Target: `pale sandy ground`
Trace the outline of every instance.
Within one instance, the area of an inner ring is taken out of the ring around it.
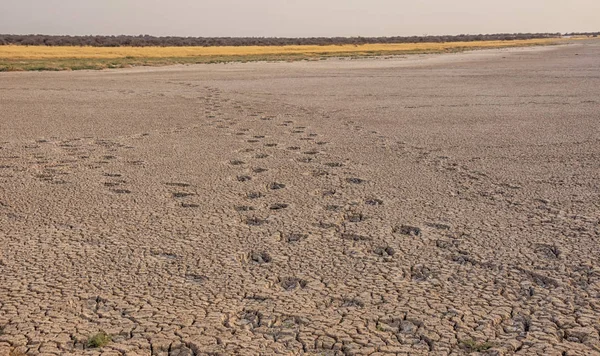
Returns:
[[[549,48],[498,50],[389,59],[211,65],[96,72],[0,74],[0,356],[15,348],[28,354],[147,355],[324,355],[465,354],[486,347],[489,354],[600,355],[600,40]],[[101,329],[112,335],[112,343],[101,349],[88,349],[85,340]]]

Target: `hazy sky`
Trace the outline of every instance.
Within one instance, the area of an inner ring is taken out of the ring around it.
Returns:
[[[0,0],[0,33],[27,34],[31,33],[54,34],[137,34],[195,36],[375,36],[476,33],[600,31],[600,0],[236,0]]]

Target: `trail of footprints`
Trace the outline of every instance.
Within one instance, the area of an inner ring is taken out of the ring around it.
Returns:
[[[349,256],[360,256],[365,253],[382,267],[403,255],[403,247],[386,243],[377,238],[377,229],[370,235],[371,223],[378,224],[367,212],[386,206],[384,200],[369,193],[370,180],[353,173],[351,161],[329,155],[327,139],[284,115],[269,115],[243,103],[221,98],[220,90],[205,87],[207,94],[203,99],[205,117],[216,130],[236,138],[243,146],[223,159],[223,164],[232,168],[231,183],[240,187],[239,200],[231,206],[231,213],[238,216],[240,225],[257,234],[272,233],[274,243],[281,244],[276,248],[255,248],[244,252],[241,261],[253,267],[269,270],[270,265],[289,256],[279,256],[275,251],[296,248],[317,239],[334,239],[339,249]],[[144,167],[143,161],[121,159],[121,153],[134,147],[122,143],[146,137],[147,133],[114,141],[83,138],[68,140],[43,139],[19,148],[7,143],[0,144],[2,159],[0,177],[9,178],[23,174],[44,184],[69,186],[69,176],[80,171],[94,170],[104,189],[117,198],[135,193],[135,186],[126,175],[119,171],[119,166]],[[249,331],[281,347],[280,352],[296,350],[326,354],[351,355],[360,351],[341,341],[344,336],[316,332],[314,340],[308,341],[301,331],[310,326],[311,321],[305,317],[265,310],[259,304],[272,298],[261,294],[248,294],[243,298],[257,303],[220,322],[225,328],[235,327]],[[366,342],[357,334],[353,340],[360,343],[380,345],[379,350],[390,344],[389,338],[395,338],[398,344],[411,345],[410,351],[439,351],[425,323],[407,314],[396,314],[364,322],[366,326],[358,326],[359,334],[369,334],[372,339]],[[407,145],[370,132],[383,145],[396,145],[419,161],[455,175],[458,182],[467,180],[472,183],[463,187],[480,195],[492,187],[507,192],[518,190],[518,186],[490,181],[483,173],[474,171],[430,150]],[[491,270],[498,267],[478,260],[461,249],[455,232],[448,223],[430,222],[423,227],[399,223],[390,230],[393,235],[414,239],[416,245],[421,246],[422,228],[437,231],[442,238],[435,240],[435,248],[447,252],[451,262],[462,265],[468,264]],[[284,293],[278,297],[302,292],[312,285],[324,283],[322,278],[299,272],[265,277],[265,281],[274,293]],[[289,220],[284,227],[278,217],[282,214],[293,214],[296,205],[292,198],[294,194],[315,195],[323,216],[305,225]],[[379,303],[385,308],[385,299],[372,292],[371,296],[329,295],[322,300],[323,308],[334,307],[346,316],[352,310],[358,310]],[[169,192],[168,198],[183,210],[199,208],[201,203],[193,185],[187,182],[171,181],[162,183]],[[404,277],[415,284],[435,280],[436,267],[416,263],[405,271]],[[276,177],[278,165],[292,167],[307,184],[301,186]],[[541,288],[556,288],[558,282],[538,272],[519,270]],[[561,258],[560,246],[539,243],[536,252],[542,259],[554,260]],[[515,332],[526,333],[530,327],[527,316],[518,314],[502,323],[512,323]],[[181,277],[190,285],[201,286],[210,281],[203,274],[188,272]],[[169,261],[177,260],[178,256],[167,251],[156,251],[153,256]],[[564,336],[583,343],[589,335],[572,332]],[[229,105],[237,115],[225,115],[223,105]],[[320,186],[319,192],[298,190],[308,186]],[[28,165],[12,164],[22,157],[28,157]],[[364,130],[350,121],[346,128],[358,131]],[[508,205],[517,198],[504,192]],[[193,345],[187,344],[179,349],[192,351]],[[524,293],[531,296],[535,290],[530,286]],[[289,144],[278,143],[278,137],[284,137]],[[198,348],[192,354],[201,354],[204,349]],[[450,312],[448,318],[460,318]],[[559,325],[556,330],[568,329]],[[346,325],[348,330],[358,327]],[[252,130],[245,125],[257,127]]]

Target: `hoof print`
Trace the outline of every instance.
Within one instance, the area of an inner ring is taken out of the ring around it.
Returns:
[[[246,194],[246,197],[250,199],[256,199],[260,198],[264,196],[262,193],[258,192],[250,192]]]
[[[420,236],[421,234],[421,230],[420,228],[408,225],[399,225],[401,226],[397,226],[393,229],[393,233],[397,233],[405,235],[414,236]]]
[[[383,201],[379,199],[375,198],[370,198],[365,201],[365,204],[373,206],[378,206],[383,205]]]
[[[292,233],[285,236],[285,241],[289,243],[293,243],[298,242],[304,240],[308,238],[308,235],[306,234],[296,233]]]
[[[345,181],[349,183],[356,184],[361,184],[365,182],[366,181],[360,178],[353,177],[351,178],[346,178]]]
[[[208,277],[202,275],[194,274],[187,274],[185,279],[192,283],[197,284],[204,284],[207,280],[208,282]]]
[[[286,208],[290,205],[283,203],[276,203],[269,206],[270,210],[281,210]]]
[[[267,253],[263,251],[259,251],[261,252],[251,252],[249,255],[249,260],[255,263],[260,264],[264,264],[269,263],[272,261],[272,257]]]
[[[300,289],[302,289],[306,287],[308,283],[304,280],[299,278],[293,277],[283,277],[278,280],[279,284],[284,290],[289,291]]]
[[[176,192],[172,193],[173,198],[184,198],[186,197],[195,195],[194,193],[182,192]]]
[[[372,239],[369,237],[357,234],[351,233],[342,233],[341,236],[342,239],[352,241],[369,241]]]
[[[268,185],[269,190],[270,189],[273,190],[277,190],[282,189],[286,187],[286,185],[282,183],[273,182]]]
[[[373,250],[373,254],[374,253],[379,256],[384,257],[390,257],[394,255],[395,254],[395,250],[392,248],[388,246],[386,247],[379,247]]]
[[[250,217],[245,220],[245,223],[249,226],[260,226],[265,224],[266,222],[267,221],[256,217]]]
[[[197,204],[191,203],[181,203],[181,207],[186,208],[196,208],[201,207]]]

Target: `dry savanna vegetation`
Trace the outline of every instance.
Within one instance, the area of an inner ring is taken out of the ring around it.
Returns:
[[[49,70],[64,70],[122,68],[134,66],[150,66],[176,64],[215,63],[242,61],[306,60],[316,60],[331,57],[351,57],[392,55],[416,53],[432,53],[451,52],[483,48],[496,48],[556,44],[561,42],[561,38],[541,38],[539,39],[445,42],[409,43],[391,43],[352,45],[296,45],[274,46],[225,46],[203,47],[196,46],[166,47],[144,47],[36,46],[10,45],[0,46],[0,71]]]

